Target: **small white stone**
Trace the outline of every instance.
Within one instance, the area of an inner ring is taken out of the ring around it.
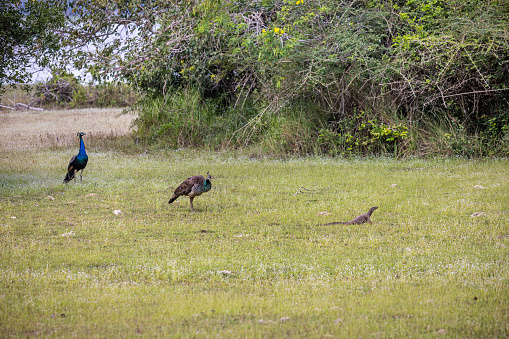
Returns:
[[[483,212],[476,212],[472,214],[471,217],[476,217],[481,216],[486,214]]]
[[[480,189],[484,189],[486,188],[480,185],[475,185],[474,188]]]
[[[76,234],[72,231],[62,234],[63,237],[68,237],[73,236]]]
[[[118,216],[122,214],[121,210],[115,210],[114,209],[113,214]]]

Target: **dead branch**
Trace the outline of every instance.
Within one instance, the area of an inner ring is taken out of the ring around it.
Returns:
[[[331,188],[330,187],[322,188],[315,189],[307,188],[303,186],[302,186],[292,195],[294,196],[298,194],[308,193],[317,194],[323,193],[325,191]]]
[[[23,109],[28,109],[41,111],[45,110],[42,108],[32,107],[32,106],[20,103],[18,103],[14,106],[25,108]]]
[[[13,105],[11,106],[1,105],[0,103],[0,107],[3,108],[13,110],[29,109],[34,110],[43,111],[44,109],[31,106],[26,104],[20,103],[13,103]],[[8,100],[12,102],[12,101],[8,99]]]

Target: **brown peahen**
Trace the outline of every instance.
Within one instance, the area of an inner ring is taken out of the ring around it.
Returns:
[[[82,138],[85,134],[84,132],[78,132],[77,135],[80,141],[80,146],[79,153],[71,158],[68,166],[67,173],[64,179],[64,183],[70,182],[73,178],[76,183],[76,173],[81,170],[80,177],[82,183],[82,175],[88,161],[88,156],[86,152],[84,142]]]
[[[200,175],[189,177],[176,188],[173,195],[168,203],[170,204],[174,201],[179,197],[185,195],[189,196],[191,209],[194,213],[193,201],[194,197],[198,196],[210,190],[212,186],[211,181],[211,175],[207,172],[207,179]]]

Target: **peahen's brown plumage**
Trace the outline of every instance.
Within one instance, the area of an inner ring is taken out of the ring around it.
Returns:
[[[173,195],[170,199],[168,203],[170,204],[178,198],[178,197],[186,195],[189,196],[191,209],[194,213],[193,201],[194,197],[201,195],[201,194],[209,191],[212,187],[211,182],[211,175],[207,172],[207,179],[200,175],[189,177],[176,188]]]

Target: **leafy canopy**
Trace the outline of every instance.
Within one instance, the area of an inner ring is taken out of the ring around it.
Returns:
[[[0,89],[7,85],[30,82],[30,66],[35,60],[41,66],[47,66],[51,61],[54,54],[60,47],[62,42],[56,32],[64,25],[65,8],[60,0],[38,1],[34,0],[18,1],[7,0],[0,2],[0,51]]]

